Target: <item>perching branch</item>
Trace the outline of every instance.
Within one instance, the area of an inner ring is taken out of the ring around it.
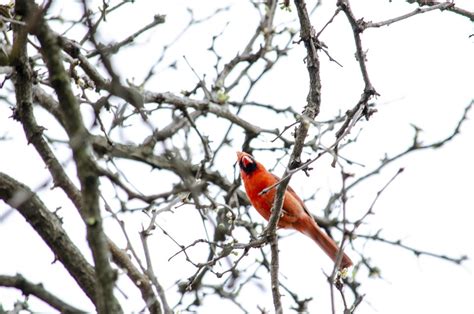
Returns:
[[[306,60],[310,81],[307,103],[303,112],[303,118],[298,127],[295,133],[295,142],[288,165],[283,177],[287,176],[287,172],[300,165],[300,157],[304,146],[304,142],[311,124],[306,120],[313,120],[319,113],[321,101],[321,88],[319,60],[315,38],[314,30],[310,21],[305,2],[301,0],[295,0],[300,24],[301,28],[300,33],[301,39],[304,43],[307,51],[307,56]],[[278,245],[276,233],[276,228],[282,212],[285,191],[292,176],[289,176],[278,185],[271,211],[272,213],[266,228],[266,232],[271,242],[271,251],[272,255],[271,268],[271,279],[273,300],[276,313],[283,313],[279,288],[280,283],[278,277],[279,268]]]

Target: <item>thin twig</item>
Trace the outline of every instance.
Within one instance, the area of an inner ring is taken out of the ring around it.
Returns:
[[[377,201],[381,195],[388,187],[404,170],[404,168],[399,168],[398,170],[392,178],[378,191],[369,208],[363,216],[354,222],[354,226],[352,231],[351,232],[352,235],[355,231],[361,224],[365,219],[368,216],[373,214],[373,209]]]
[[[361,24],[361,27],[365,29],[370,28],[378,28],[384,26],[388,26],[396,22],[404,20],[413,16],[435,10],[444,10],[455,6],[455,2],[443,2],[432,6],[424,7],[425,8],[419,7],[415,9],[415,10],[411,12],[394,18],[379,22],[366,22]]]
[[[101,51],[97,50],[97,49],[91,52],[86,55],[87,58],[91,58],[95,56],[102,54],[100,53],[107,54],[112,54],[116,52],[123,47],[131,43],[139,36],[145,32],[160,24],[165,23],[165,15],[154,15],[153,21],[143,27],[121,41],[101,48]]]
[[[372,235],[362,234],[354,234],[355,237],[368,239],[384,243],[393,245],[409,251],[416,255],[418,257],[424,255],[436,258],[455,263],[456,264],[461,264],[465,261],[469,259],[469,257],[465,255],[459,256],[461,257],[456,257],[448,256],[444,254],[440,254],[418,249],[408,245],[403,244],[401,240],[389,240],[381,237],[379,232]]]

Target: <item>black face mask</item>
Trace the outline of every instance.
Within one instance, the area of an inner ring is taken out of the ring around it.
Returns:
[[[246,173],[249,174],[253,172],[257,167],[257,165],[255,161],[249,156],[245,156],[244,158],[247,157],[252,160],[251,161],[251,162],[246,163],[246,165],[243,161],[243,158],[242,158],[240,159],[239,164],[240,168]]]

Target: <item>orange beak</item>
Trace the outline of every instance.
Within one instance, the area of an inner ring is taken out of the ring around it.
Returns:
[[[247,166],[247,165],[254,162],[254,161],[250,154],[243,152],[237,151],[236,154],[237,154],[238,162],[242,162],[242,163],[246,168]]]
[[[238,151],[236,152],[237,156],[237,159],[239,160],[246,154],[240,151]]]

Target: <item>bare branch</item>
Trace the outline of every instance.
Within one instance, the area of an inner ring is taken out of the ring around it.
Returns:
[[[86,58],[91,58],[95,56],[100,55],[101,52],[106,55],[115,53],[123,47],[133,42],[138,36],[160,24],[165,23],[165,15],[155,15],[153,21],[135,32],[121,41],[117,43],[112,44],[100,49],[102,51],[96,50],[87,54]]]
[[[398,22],[419,14],[420,14],[435,10],[443,10],[448,9],[456,5],[452,2],[442,2],[444,3],[439,3],[435,5],[423,8],[419,7],[415,9],[415,10],[411,12],[394,18],[379,22],[369,22],[361,23],[361,27],[365,29],[370,28],[378,28],[384,26],[388,26],[396,22]]]
[[[0,286],[7,287],[15,288],[21,290],[23,295],[33,295],[46,303],[62,313],[87,313],[79,309],[68,304],[60,299],[50,292],[45,289],[42,284],[34,284],[26,279],[22,275],[18,274],[13,276],[0,275]]]
[[[363,29],[361,26],[361,20],[356,20],[349,3],[349,0],[338,0],[337,5],[345,14],[352,28],[356,47],[356,58],[359,64],[361,71],[365,84],[364,90],[364,94],[368,94],[366,98],[377,94],[369,78],[366,63],[366,54],[362,47],[362,43],[360,34],[362,33]]]
[[[423,255],[432,257],[448,261],[457,264],[461,264],[469,259],[468,256],[464,255],[457,257],[452,257],[445,254],[440,254],[418,249],[408,245],[402,243],[402,240],[389,240],[384,238],[380,236],[380,232],[371,235],[363,234],[353,234],[357,237],[377,241],[388,244],[396,246],[409,251],[413,253],[418,257]]]
[[[70,274],[95,305],[96,301],[96,280],[94,274],[94,269],[86,260],[79,250],[73,243],[66,232],[63,228],[58,217],[49,211],[41,200],[26,186],[3,173],[0,173],[0,198],[12,207],[18,210],[19,212],[37,232]]]
[[[99,313],[122,312],[120,305],[113,294],[114,282],[116,276],[109,263],[109,252],[106,238],[103,231],[100,211],[98,189],[98,177],[95,171],[94,161],[90,155],[90,143],[87,139],[88,133],[83,124],[81,114],[76,99],[71,90],[69,78],[62,63],[61,49],[58,45],[58,38],[41,17],[38,26],[32,30],[38,38],[43,49],[43,54],[50,76],[50,81],[58,96],[60,107],[64,114],[65,120],[65,129],[68,134],[74,158],[76,162],[78,175],[81,182],[82,198],[82,204],[81,208],[86,217],[88,239],[93,255],[98,279],[96,305]],[[19,3],[17,8],[29,19],[40,12],[33,2],[26,0]]]
[[[446,10],[447,10],[460,15],[468,18],[472,21],[474,21],[474,12],[469,11],[458,7],[453,3],[448,1],[446,2],[439,2],[432,0],[406,0],[407,2],[412,3],[416,2],[417,3],[421,6],[437,6],[441,4],[448,3],[453,5],[451,7],[451,5],[446,8]]]

